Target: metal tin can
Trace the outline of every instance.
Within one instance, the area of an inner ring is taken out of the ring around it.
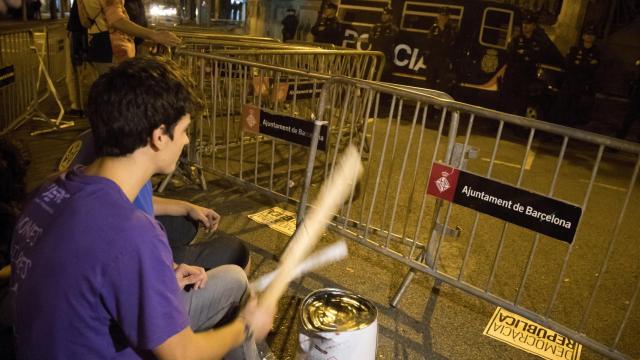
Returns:
[[[331,359],[342,360],[357,359],[362,360],[375,359],[377,343],[377,310],[371,302],[359,296],[344,290],[336,289],[321,289],[313,292],[304,299],[300,308],[300,315],[302,324],[299,339],[304,359],[317,360],[326,360]]]

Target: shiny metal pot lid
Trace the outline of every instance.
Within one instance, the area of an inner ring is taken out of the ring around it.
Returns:
[[[313,292],[304,299],[301,308],[301,319],[303,327],[306,331],[325,332],[338,332],[353,331],[365,328],[375,321],[377,317],[377,310],[373,304],[367,300],[359,296],[343,290],[337,289],[321,289]]]

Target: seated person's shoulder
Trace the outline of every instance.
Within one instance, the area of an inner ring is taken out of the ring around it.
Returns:
[[[83,228],[83,230],[97,237],[108,238],[113,245],[126,244],[128,249],[131,245],[127,239],[136,237],[142,241],[146,239],[162,240],[164,235],[162,230],[154,219],[134,206],[115,183],[103,178],[83,176],[78,174],[79,170],[73,170],[65,176],[67,180],[57,181],[54,184],[63,188],[71,194],[70,201],[64,205],[64,210],[59,213],[69,222]],[[43,194],[47,192],[45,188]]]

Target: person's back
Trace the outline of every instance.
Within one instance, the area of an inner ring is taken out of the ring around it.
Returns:
[[[151,349],[188,325],[182,306],[171,293],[177,294],[179,290],[172,269],[171,251],[162,231],[148,215],[135,208],[116,184],[106,178],[82,175],[82,169],[75,169],[41,189],[19,219],[14,236],[13,258],[16,312],[16,335],[20,358],[76,359],[95,358],[134,358],[138,356],[128,344],[143,349]],[[115,324],[113,319],[133,319],[146,318],[147,322],[143,327],[134,322]],[[145,311],[154,308],[164,309],[162,318],[149,318]],[[150,278],[166,280],[162,282],[143,280]]]

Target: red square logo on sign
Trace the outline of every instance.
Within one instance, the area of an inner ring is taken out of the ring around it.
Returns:
[[[256,106],[248,104],[243,104],[242,109],[242,118],[243,130],[246,132],[259,133],[260,127],[260,109]]]
[[[460,171],[458,169],[445,165],[437,163],[433,163],[429,179],[427,191],[428,194],[449,201],[453,201]]]

